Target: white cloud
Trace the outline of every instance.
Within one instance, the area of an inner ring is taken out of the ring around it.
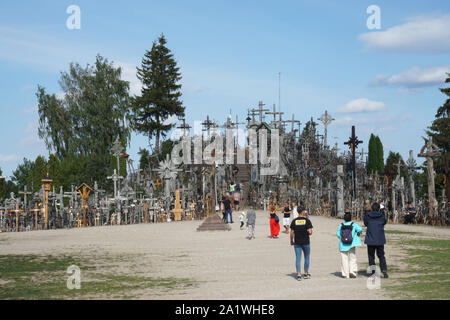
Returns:
[[[387,107],[386,106],[383,102],[375,101],[370,100],[366,98],[360,98],[351,101],[336,110],[340,113],[359,113],[379,111],[383,110]]]
[[[418,16],[407,19],[405,23],[392,27],[384,31],[369,32],[359,35],[358,39],[365,43],[367,49],[372,49],[376,51],[399,53],[450,53],[450,14],[437,16]]]
[[[418,67],[414,67],[405,71],[395,74],[390,76],[381,74],[377,75],[371,82],[370,84],[374,86],[398,86],[406,88],[416,88],[420,87],[433,86],[443,84],[447,76],[446,73],[450,73],[450,66],[446,65],[444,66],[430,67],[426,68]]]

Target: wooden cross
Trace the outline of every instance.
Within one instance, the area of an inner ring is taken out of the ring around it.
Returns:
[[[259,122],[262,123],[263,121],[263,113],[266,111],[271,111],[268,109],[263,109],[263,107],[265,104],[264,105],[262,101],[259,101],[258,104],[258,109],[254,109],[251,111],[254,111],[258,113],[259,113]]]
[[[292,114],[292,120],[285,120],[283,121],[284,125],[286,123],[291,123],[291,132],[294,132],[294,127],[295,123],[300,123],[300,121],[299,120],[295,120],[295,116],[296,115]]]
[[[348,145],[351,151],[352,161],[353,181],[353,198],[356,198],[356,167],[355,150],[360,143],[363,143],[363,141],[357,139],[359,138],[355,135],[355,126],[352,126],[352,134],[348,141],[343,144]]]
[[[27,195],[31,195],[32,193],[33,192],[29,192],[27,191],[27,187],[25,184],[24,189],[23,191],[19,191],[19,194],[23,194],[24,195],[24,199],[25,209],[27,206]]]
[[[430,218],[433,218],[437,213],[437,202],[435,198],[434,170],[433,159],[440,156],[441,154],[438,147],[429,138],[426,143],[421,149],[417,157],[422,157],[426,158],[427,165],[428,187],[429,206]]]
[[[44,210],[40,208],[41,209],[38,209],[38,205],[39,204],[35,203],[35,207],[34,209],[30,209],[29,211],[34,212],[35,216],[35,231],[38,230],[38,213],[44,213]]]
[[[162,183],[159,179],[158,177],[156,181],[154,184],[158,189],[162,184]]]
[[[186,135],[186,131],[192,128],[191,127],[189,124],[186,124],[185,119],[183,116],[182,123],[181,125],[176,128],[181,129],[183,129],[183,135]]]
[[[276,125],[276,115],[280,114],[280,115],[285,113],[281,112],[277,112],[276,110],[276,106],[277,105],[273,104],[273,112],[266,112],[264,113],[269,115],[272,114],[274,118],[273,122],[272,122],[275,127]]]

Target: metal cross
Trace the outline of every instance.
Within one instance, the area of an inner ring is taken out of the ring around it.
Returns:
[[[258,109],[253,109],[252,111],[258,112],[259,114],[259,122],[262,123],[263,119],[263,113],[266,111],[271,111],[268,109],[263,109],[263,107],[265,104],[264,105],[262,101],[259,101],[258,104]]]
[[[356,196],[356,165],[355,154],[355,150],[359,144],[364,142],[360,140],[358,140],[358,138],[355,134],[355,126],[352,126],[352,134],[348,141],[343,144],[348,145],[351,151],[352,160],[352,164],[353,184],[353,197],[355,200]]]

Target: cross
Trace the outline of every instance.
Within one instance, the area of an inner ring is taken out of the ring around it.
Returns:
[[[276,106],[277,105],[273,104],[273,112],[265,112],[265,114],[270,114],[268,115],[272,114],[274,118],[273,122],[272,122],[275,127],[276,124],[276,115],[279,114],[285,114],[282,112],[277,112],[276,110]]]
[[[202,123],[201,124],[206,127],[206,130],[204,129],[203,131],[207,131],[208,135],[208,139],[210,139],[210,129],[213,128],[217,127],[216,123],[211,121],[210,122],[209,115],[207,115],[207,120]]]
[[[37,214],[40,213],[42,214],[43,213],[43,209],[38,209],[38,206],[36,202],[35,203],[35,208],[33,209],[28,210],[35,213],[35,230],[37,230],[38,226],[38,218]]]
[[[291,123],[291,132],[294,132],[294,127],[295,123],[299,123],[300,122],[299,120],[295,120],[295,116],[296,115],[292,114],[292,120],[286,120],[282,121],[283,124],[290,123]]]
[[[254,110],[251,110],[259,113],[259,122],[262,123],[263,117],[263,112],[267,111],[271,111],[268,109],[262,109],[265,104],[264,105],[262,101],[259,101],[258,104],[258,109],[252,109]]]
[[[181,129],[183,129],[183,135],[186,135],[186,131],[192,128],[191,127],[191,126],[185,122],[185,118],[183,116],[182,120],[182,124],[176,128]]]
[[[330,123],[335,119],[330,116],[327,111],[326,109],[325,112],[325,113],[321,115],[321,117],[317,119],[320,120],[324,126],[324,136],[325,134],[324,143],[325,148],[327,145],[327,128]]]
[[[397,168],[397,175],[399,178],[400,174],[400,169],[402,165],[401,161],[399,158],[398,163],[394,164]]]
[[[352,126],[352,134],[348,141],[343,144],[348,145],[351,151],[352,160],[353,180],[353,198],[357,197],[356,196],[356,167],[355,154],[355,150],[359,144],[364,142],[357,139],[359,138],[355,135],[355,126]]]
[[[426,143],[421,149],[418,157],[426,157],[427,166],[428,188],[429,205],[430,219],[437,213],[437,203],[435,197],[434,171],[433,166],[433,158],[441,156],[441,154],[438,147],[432,142],[430,137]],[[425,151],[426,148],[426,153]]]
[[[107,179],[109,179],[113,180],[114,184],[114,198],[116,198],[118,197],[117,188],[117,182],[121,179],[123,179],[123,177],[117,174],[117,172],[115,168],[112,176],[108,176]]]
[[[117,161],[117,171],[120,175],[120,157],[123,153],[124,151],[122,146],[121,143],[117,137],[112,147],[113,155],[116,157]],[[120,183],[119,185],[119,190],[120,188]],[[120,190],[119,191],[120,193]]]
[[[24,199],[25,209],[27,206],[27,195],[31,195],[32,193],[33,192],[29,192],[27,191],[27,187],[25,184],[24,189],[23,191],[19,191],[19,194],[23,194],[24,195]]]
[[[154,184],[158,189],[162,184],[160,180],[159,179],[158,177],[156,181]]]

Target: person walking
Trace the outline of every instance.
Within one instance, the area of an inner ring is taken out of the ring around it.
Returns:
[[[310,256],[310,236],[312,235],[312,231],[313,227],[311,222],[307,217],[306,219],[307,211],[304,207],[299,213],[299,216],[292,221],[290,228],[291,228],[290,237],[290,244],[294,246],[294,249],[296,257],[296,264],[297,280],[302,280],[301,269],[301,257],[303,251],[304,259],[304,269],[303,279],[310,279],[311,277],[309,272]]]
[[[385,256],[384,247],[386,240],[384,229],[386,222],[386,217],[380,211],[380,205],[376,202],[372,204],[372,211],[368,212],[364,217],[364,224],[367,228],[366,232],[365,243],[367,245],[369,265],[374,275],[376,266],[375,261],[375,251],[378,257],[381,271],[383,274],[384,278],[388,278],[387,270],[387,266]]]
[[[236,190],[233,195],[233,199],[235,201],[233,202],[235,211],[239,211],[240,197],[240,192]]]
[[[229,216],[230,218],[230,223],[233,223],[232,215],[232,211],[230,198],[228,195],[224,201],[225,215],[225,223],[229,223]]]
[[[283,226],[285,229],[284,233],[288,234],[289,233],[290,217],[292,212],[289,206],[289,204],[287,201],[283,210]]]
[[[339,225],[337,232],[337,236],[339,239],[339,249],[341,257],[341,273],[343,278],[356,278],[358,269],[357,265],[356,250],[356,246],[362,246],[362,243],[359,237],[362,233],[363,228],[356,223],[357,222],[352,222],[352,217],[350,212],[346,212],[344,215],[344,222]]]
[[[270,208],[269,218],[270,220],[270,227],[271,239],[278,238],[278,237],[280,229],[279,220],[278,215],[277,215],[275,206],[272,205]]]
[[[256,214],[254,210],[255,205],[250,205],[246,215],[247,219],[248,235],[248,240],[255,239],[254,233],[255,235],[255,228]]]

